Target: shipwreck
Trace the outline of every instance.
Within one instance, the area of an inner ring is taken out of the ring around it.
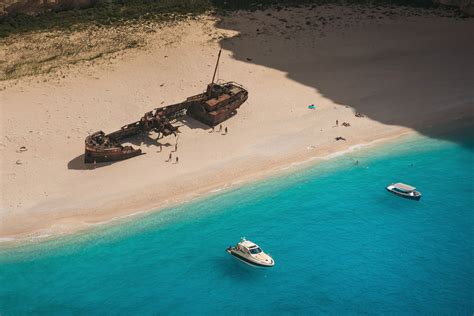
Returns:
[[[137,156],[142,154],[141,149],[122,145],[128,139],[135,136],[151,132],[158,132],[158,138],[178,133],[178,126],[172,125],[181,117],[187,115],[206,125],[213,127],[221,123],[236,114],[238,108],[248,99],[248,91],[241,85],[234,82],[216,83],[214,81],[219,62],[221,51],[219,51],[216,65],[212,79],[205,92],[189,97],[183,102],[158,108],[144,114],[140,120],[126,125],[120,129],[106,135],[103,131],[96,132],[86,137],[85,142],[85,152],[84,163],[107,162],[121,160]]]

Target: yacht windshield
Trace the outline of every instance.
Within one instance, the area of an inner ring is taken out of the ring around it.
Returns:
[[[396,187],[394,187],[394,190],[401,193],[406,193],[404,194],[409,193],[411,192],[407,191],[406,191]]]
[[[257,248],[250,249],[250,253],[253,254],[257,254],[262,252],[262,251],[261,249],[257,247]]]

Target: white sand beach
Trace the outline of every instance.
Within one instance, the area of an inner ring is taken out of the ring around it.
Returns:
[[[474,101],[474,19],[457,19],[424,13],[417,15],[370,13],[347,7],[325,6],[314,9],[306,8],[234,13],[220,18],[207,16],[157,29],[146,37],[147,46],[116,55],[110,62],[84,63],[61,69],[60,73],[1,82],[1,135],[0,142],[1,170],[0,238],[4,240],[29,238],[33,236],[72,233],[111,219],[184,201],[213,190],[272,174],[293,163],[330,155],[355,146],[410,133],[418,133],[435,137],[436,126],[462,119],[472,121]],[[221,80],[241,82],[249,91],[249,98],[234,116],[222,125],[230,130],[225,136],[192,119],[179,122],[180,128],[177,164],[166,161],[177,140],[172,135],[158,141],[164,145],[161,153],[153,134],[140,145],[136,139],[132,145],[141,148],[147,154],[119,162],[99,164],[95,167],[83,164],[84,138],[90,133],[100,130],[108,133],[137,120],[146,112],[154,108],[179,102],[204,90],[210,81],[218,52],[223,48],[218,75]],[[347,141],[335,141],[336,136],[343,136]],[[356,112],[363,114],[363,118],[355,117]],[[350,127],[340,126],[344,122],[350,123]]]

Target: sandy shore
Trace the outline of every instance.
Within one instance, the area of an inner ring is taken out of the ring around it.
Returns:
[[[71,233],[114,218],[187,200],[210,191],[274,173],[293,163],[324,157],[357,145],[415,132],[435,137],[433,126],[462,118],[472,118],[474,101],[474,68],[471,58],[474,52],[474,19],[462,20],[423,14],[413,16],[373,14],[350,8],[327,6],[316,9],[300,8],[278,11],[242,12],[219,18],[207,17],[159,29],[148,35],[146,48],[130,51],[111,63],[96,65],[80,64],[63,71],[67,76],[27,78],[14,82],[3,82],[4,89],[0,92],[2,136],[0,140],[1,174],[0,241],[34,236]],[[134,140],[133,145],[140,146],[146,155],[112,164],[98,164],[95,169],[83,164],[84,139],[87,134],[99,130],[109,132],[140,118],[143,113],[156,107],[177,102],[204,90],[211,77],[217,53],[221,46],[223,50],[218,78],[239,82],[249,89],[249,98],[237,115],[223,124],[229,129],[228,135],[222,135],[191,119],[181,122],[178,153],[179,164],[165,162],[176,141],[173,136],[159,140],[164,146],[160,153],[154,135],[142,140]],[[335,126],[335,121],[351,123],[350,127]],[[348,141],[336,141],[335,136],[344,136]],[[364,114],[363,118],[354,117],[355,111]],[[307,109],[310,104],[317,105],[315,110]]]

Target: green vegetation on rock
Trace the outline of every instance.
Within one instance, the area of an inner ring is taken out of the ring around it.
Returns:
[[[55,11],[44,12],[35,16],[20,14],[12,14],[0,17],[0,37],[5,37],[14,34],[42,30],[56,30],[71,29],[75,30],[92,25],[107,25],[122,24],[126,22],[156,21],[173,21],[184,17],[201,14],[207,12],[218,12],[224,15],[226,11],[241,10],[261,10],[272,6],[278,9],[289,6],[296,6],[311,5],[313,8],[324,4],[342,4],[352,5],[356,4],[369,6],[388,5],[396,5],[416,7],[430,7],[435,6],[431,0],[257,0],[125,0],[98,0],[93,7],[88,8],[53,12]]]

